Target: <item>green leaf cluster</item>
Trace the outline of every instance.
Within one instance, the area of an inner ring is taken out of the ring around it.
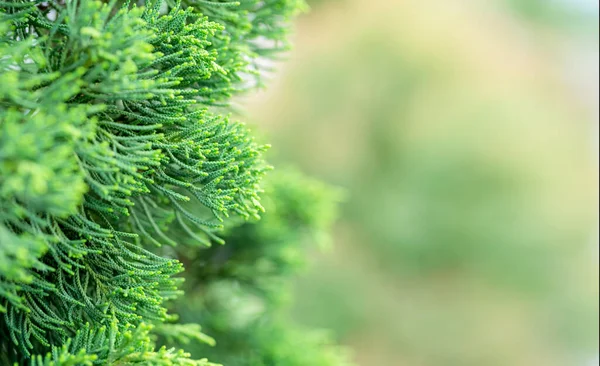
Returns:
[[[257,143],[245,125],[219,113],[234,94],[257,85],[264,70],[262,63],[288,47],[289,20],[305,6],[301,0],[241,1],[178,1],[17,0],[0,2],[0,364],[65,365],[212,365],[203,358],[198,362],[176,348],[156,347],[157,338],[177,346],[195,341],[215,343],[194,324],[171,324],[178,317],[168,314],[166,302],[181,294],[183,252],[195,254],[188,276],[193,284],[209,279],[194,269],[219,250],[204,251],[200,248],[223,242],[223,230],[246,220],[256,220],[264,209],[259,201],[261,179],[270,168],[261,157],[268,146]],[[281,245],[275,257],[264,256],[266,261],[278,262],[289,244],[264,238],[264,245]],[[289,210],[312,219],[311,206],[297,206]],[[249,272],[243,276],[263,276],[268,283],[269,273]],[[243,259],[236,271],[247,272]],[[294,225],[283,218],[277,225]]]

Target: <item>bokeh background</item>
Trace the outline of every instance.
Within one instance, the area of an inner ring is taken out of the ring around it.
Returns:
[[[289,305],[289,315],[302,325],[328,329],[337,342],[351,347],[359,366],[568,366],[597,364],[598,320],[598,189],[597,131],[598,111],[598,1],[592,0],[324,0],[311,2],[312,12],[302,16],[297,25],[293,51],[272,76],[267,90],[242,100],[248,118],[260,126],[272,143],[271,162],[297,165],[303,172],[342,188],[346,192],[330,246],[311,251],[306,269],[295,281],[294,299]]]

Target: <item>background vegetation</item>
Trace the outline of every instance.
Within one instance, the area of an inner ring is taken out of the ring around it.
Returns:
[[[270,132],[277,161],[294,161],[305,171],[345,189],[346,195],[332,248],[327,254],[312,253],[316,263],[297,282],[291,314],[303,324],[333,329],[335,337],[353,348],[359,365],[493,365],[579,365],[594,357],[597,348],[598,276],[597,245],[597,165],[593,127],[597,122],[597,3],[582,7],[559,1],[440,1],[335,0],[312,2],[313,12],[303,17],[297,30],[296,47],[271,90],[246,101],[253,119]]]

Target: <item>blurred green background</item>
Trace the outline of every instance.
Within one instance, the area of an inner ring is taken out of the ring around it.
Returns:
[[[324,0],[312,2],[312,12],[299,19],[294,50],[272,78],[269,89],[243,101],[250,118],[266,130],[273,145],[271,161],[293,163],[306,173],[345,189],[346,196],[329,250],[310,252],[310,265],[295,282],[295,293],[289,311],[300,325],[329,329],[337,340],[353,348],[355,361],[362,366],[480,366],[585,365],[596,356],[598,337],[597,139],[598,37],[598,3],[593,0]]]

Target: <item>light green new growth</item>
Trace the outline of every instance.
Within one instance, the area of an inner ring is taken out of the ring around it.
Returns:
[[[198,360],[189,360],[189,354],[173,348],[169,349],[165,347],[155,350],[150,337],[152,326],[142,323],[134,330],[120,331],[114,321],[108,327],[104,326],[96,329],[87,324],[61,347],[56,347],[44,357],[40,356],[32,357],[31,366],[43,366],[94,365],[100,361],[104,364],[113,365],[159,365],[170,366],[175,365],[188,366],[219,366],[204,359]]]

